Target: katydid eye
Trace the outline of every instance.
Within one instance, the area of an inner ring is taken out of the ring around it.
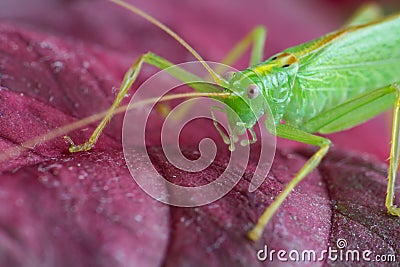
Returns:
[[[259,87],[258,86],[254,84],[250,84],[247,89],[247,94],[249,99],[253,99],[257,97],[259,95],[260,91]]]

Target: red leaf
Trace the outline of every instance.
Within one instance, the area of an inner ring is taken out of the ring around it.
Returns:
[[[121,116],[115,117],[93,151],[69,155],[64,139],[60,137],[37,144],[6,161],[0,161],[0,224],[1,266],[234,266],[256,266],[264,264],[257,259],[257,252],[267,244],[269,250],[314,250],[318,253],[329,247],[336,248],[337,239],[346,239],[349,249],[372,250],[372,256],[399,253],[400,224],[398,218],[387,215],[384,205],[387,165],[376,161],[387,157],[389,132],[384,138],[381,129],[387,126],[383,116],[350,131],[331,135],[336,147],[316,170],[297,187],[278,211],[259,242],[251,243],[245,236],[265,209],[311,155],[306,148],[295,149],[289,142],[280,142],[272,169],[263,185],[254,194],[248,191],[253,159],[243,178],[231,192],[216,202],[197,208],[169,207],[151,198],[134,183],[125,164],[121,148]],[[52,3],[42,0],[29,12],[19,2],[5,1],[0,9],[0,94],[0,150],[6,151],[58,127],[107,109],[116,94],[112,88],[118,86],[124,72],[140,54],[151,50],[177,64],[192,58],[185,50],[164,33],[147,22],[109,3],[94,1],[56,1]],[[178,32],[207,59],[219,61],[229,48],[257,24],[268,25],[267,55],[338,28],[344,17],[338,16],[339,6],[334,7],[326,1],[310,6],[302,2],[284,1],[269,2],[261,1],[173,1],[144,1],[137,4]],[[152,142],[149,147],[151,158],[161,173],[169,177],[177,176],[182,183],[194,186],[208,183],[222,172],[228,161],[228,153],[218,153],[214,162],[204,173],[192,175],[178,171],[167,162],[159,146]],[[205,129],[200,127],[191,131],[191,138],[183,139],[183,149],[187,158],[197,158],[198,152],[188,140],[200,138]],[[79,143],[92,134],[95,124],[70,134]],[[324,260],[313,265],[351,265],[355,262]],[[139,82],[151,74],[149,66],[145,66]],[[241,60],[236,67],[244,68],[247,60]],[[284,265],[276,260],[269,265]]]

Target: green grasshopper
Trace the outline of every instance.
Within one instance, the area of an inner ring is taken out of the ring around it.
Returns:
[[[331,140],[314,134],[328,134],[354,127],[394,106],[392,137],[386,203],[389,214],[400,216],[400,209],[394,205],[394,188],[399,159],[400,87],[400,14],[377,20],[378,15],[368,9],[359,12],[350,23],[341,29],[306,43],[285,50],[262,62],[263,49],[267,31],[262,27],[257,27],[236,46],[228,55],[224,63],[233,63],[248,46],[253,45],[249,68],[232,74],[227,77],[221,77],[208,66],[199,54],[174,32],[154,18],[133,6],[120,0],[109,0],[144,18],[164,30],[190,51],[203,65],[217,84],[223,88],[223,92],[217,91],[204,94],[219,99],[237,113],[238,117],[233,116],[226,110],[230,127],[228,136],[217,128],[225,142],[233,149],[238,136],[250,131],[252,138],[247,144],[254,143],[256,139],[253,128],[265,111],[267,105],[271,108],[272,118],[268,118],[276,124],[275,130],[267,127],[276,136],[319,147],[318,151],[312,156],[265,211],[248,235],[251,240],[258,240],[268,222],[296,185],[319,165],[331,146]],[[126,73],[117,96],[108,112],[87,142],[81,145],[75,145],[69,137],[65,137],[70,143],[69,152],[85,151],[92,148],[106,124],[137,77],[144,62],[164,70],[173,64],[151,52],[141,56]],[[183,72],[176,77],[184,80],[188,74]],[[192,86],[197,92],[203,89]]]

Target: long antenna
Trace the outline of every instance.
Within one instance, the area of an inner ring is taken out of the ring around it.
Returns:
[[[189,51],[205,68],[210,74],[215,82],[219,85],[221,85],[223,80],[219,76],[216,72],[211,69],[211,68],[197,52],[185,41],[176,33],[164,24],[145,12],[130,4],[121,0],[108,0],[132,12],[158,27],[167,33]]]

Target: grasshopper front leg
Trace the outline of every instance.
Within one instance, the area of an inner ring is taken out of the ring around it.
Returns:
[[[135,61],[135,62],[126,73],[122,82],[119,92],[114,101],[112,105],[108,110],[106,114],[94,131],[87,142],[79,145],[75,145],[71,138],[68,136],[63,137],[70,143],[69,152],[73,153],[75,152],[88,151],[94,146],[107,123],[109,122],[113,115],[115,110],[120,104],[123,99],[129,90],[131,86],[136,79],[141,69],[143,62],[149,61],[148,54],[144,54]]]
[[[150,52],[145,54],[144,54],[138,58],[126,73],[120,87],[120,90],[113,103],[102,120],[92,134],[88,141],[82,144],[75,145],[71,138],[67,136],[64,137],[70,144],[69,150],[71,153],[90,150],[94,146],[105,127],[112,117],[116,109],[120,104],[123,99],[128,92],[131,86],[137,78],[143,64],[144,63],[154,66],[162,70],[168,70],[173,64],[165,59]],[[170,72],[171,75],[184,82],[187,81],[201,81],[201,78],[181,68],[174,68]],[[221,91],[214,86],[208,84],[198,83],[192,83],[188,85],[197,91],[197,92],[210,93],[210,96]]]

